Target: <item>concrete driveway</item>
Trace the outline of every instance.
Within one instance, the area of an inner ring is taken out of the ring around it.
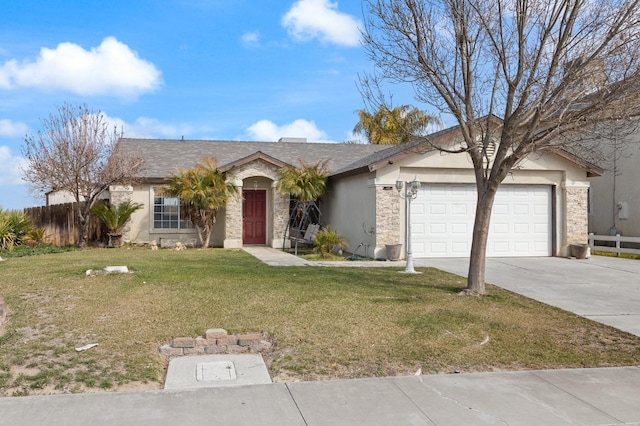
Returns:
[[[593,256],[589,259],[581,260],[553,257],[527,258],[491,258],[486,261],[486,282],[545,303],[574,313],[636,335],[640,337],[640,260],[636,260],[599,256]],[[468,258],[445,258],[443,259],[415,259],[415,266],[426,266],[433,267],[465,277],[468,271]]]

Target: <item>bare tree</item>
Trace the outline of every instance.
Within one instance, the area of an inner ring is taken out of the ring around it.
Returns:
[[[486,245],[492,208],[498,187],[508,174],[532,153],[569,148],[585,128],[613,119],[623,119],[638,112],[640,47],[639,0],[366,0],[363,41],[377,72],[362,79],[361,83],[374,97],[384,81],[412,84],[418,100],[455,119],[459,126],[460,140],[456,145],[434,147],[448,152],[467,153],[473,164],[478,196],[466,294],[485,294]],[[491,159],[488,154],[494,147],[496,152]]]
[[[74,197],[77,207],[77,215],[79,222],[79,247],[85,246],[88,221],[91,209],[101,194],[108,190],[110,185],[135,183],[134,177],[141,169],[143,162],[140,156],[125,155],[120,152],[117,142],[122,133],[111,127],[102,112],[90,109],[87,105],[76,105],[64,104],[42,121],[42,128],[36,135],[28,134],[25,138],[22,153],[27,162],[22,171],[23,177],[37,192],[61,191]]]

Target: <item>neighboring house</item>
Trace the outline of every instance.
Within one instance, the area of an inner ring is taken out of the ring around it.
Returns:
[[[45,194],[45,205],[48,206],[58,205],[71,203],[75,203],[75,198],[73,194],[67,191],[62,190],[53,190],[55,191],[50,191]],[[98,200],[109,200],[109,194],[103,193],[98,198]],[[84,201],[84,197],[80,197],[81,201]]]
[[[614,235],[618,233],[625,236],[640,237],[640,131],[636,128],[631,128],[630,134],[616,137],[615,133],[608,138],[598,141],[602,153],[600,165],[605,171],[601,177],[590,179],[591,184],[589,202],[589,231],[598,235]]]
[[[111,188],[112,201],[130,199],[144,204],[144,209],[134,213],[126,239],[136,243],[146,243],[152,240],[195,240],[195,232],[181,215],[178,200],[161,196],[157,191],[166,177],[181,168],[191,167],[204,156],[216,157],[220,169],[228,172],[242,195],[232,199],[225,210],[219,213],[211,245],[237,249],[249,244],[261,244],[281,248],[289,214],[289,199],[275,190],[280,168],[286,164],[298,166],[300,160],[310,163],[327,159],[330,170],[329,191],[320,201],[325,225],[330,225],[350,241],[347,251],[363,255],[365,247],[369,257],[384,257],[386,244],[406,243],[406,201],[401,199],[395,186],[396,180],[419,180],[422,184],[411,210],[413,253],[415,257],[465,257],[469,255],[474,217],[476,191],[472,166],[466,154],[442,154],[424,141],[415,141],[396,146],[291,142],[251,142],[120,139],[120,149],[143,155],[146,161],[146,169],[135,187]],[[586,243],[588,221],[587,210],[588,176],[599,174],[599,169],[561,151],[528,158],[506,179],[497,196],[493,211],[488,250],[488,256],[546,256],[565,255],[569,243]],[[433,143],[454,143],[455,128],[438,132],[430,137]]]

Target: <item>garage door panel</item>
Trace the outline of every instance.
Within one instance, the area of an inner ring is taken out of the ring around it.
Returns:
[[[451,252],[455,255],[451,257],[462,257],[467,256],[470,251],[470,245],[466,243],[453,243],[452,245]]]
[[[451,206],[451,214],[457,216],[467,216],[469,213],[469,207],[467,204],[453,203]]]
[[[424,234],[425,232],[425,224],[412,224],[412,232],[418,234]]]
[[[530,206],[526,204],[514,204],[513,209],[513,214],[516,215],[528,215],[529,213],[529,208]]]
[[[548,227],[549,229],[548,223],[535,223],[534,226],[534,233],[538,234],[542,234],[546,235],[548,232]]]
[[[442,256],[446,256],[447,251],[448,252],[447,248],[447,244],[444,242],[433,242],[429,244],[430,250],[436,256],[440,255]]]
[[[510,232],[509,228],[509,224],[505,223],[498,223],[500,224],[495,224],[491,230],[489,231],[497,234],[507,234]]]
[[[533,213],[536,215],[540,215],[545,217],[546,218],[548,210],[548,205],[546,204],[541,203],[537,203],[532,207],[534,208]]]
[[[432,223],[429,228],[431,233],[434,234],[446,234],[447,230],[447,227],[445,223]],[[418,233],[420,233],[419,230]]]
[[[497,216],[509,215],[509,205],[503,202],[497,203],[494,202],[494,205],[492,211],[492,215]]]
[[[416,257],[467,257],[470,252],[476,200],[475,185],[423,185],[416,200],[412,201],[412,236],[413,252]],[[487,246],[487,256],[551,256],[551,186],[503,185],[498,191],[492,212],[492,217]],[[434,212],[427,214],[417,212]]]
[[[470,231],[469,226],[465,223],[453,223],[451,227],[451,231],[454,236],[457,235],[462,235],[466,236]]]
[[[445,215],[446,213],[446,205],[444,204],[433,204],[429,206],[429,211],[431,215]]]

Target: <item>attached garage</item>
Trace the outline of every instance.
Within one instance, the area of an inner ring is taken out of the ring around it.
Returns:
[[[424,184],[411,206],[412,250],[415,257],[468,257],[470,253],[477,195],[475,184]],[[493,208],[487,248],[487,257],[537,256],[552,256],[552,185],[509,185],[505,184],[499,188]]]

